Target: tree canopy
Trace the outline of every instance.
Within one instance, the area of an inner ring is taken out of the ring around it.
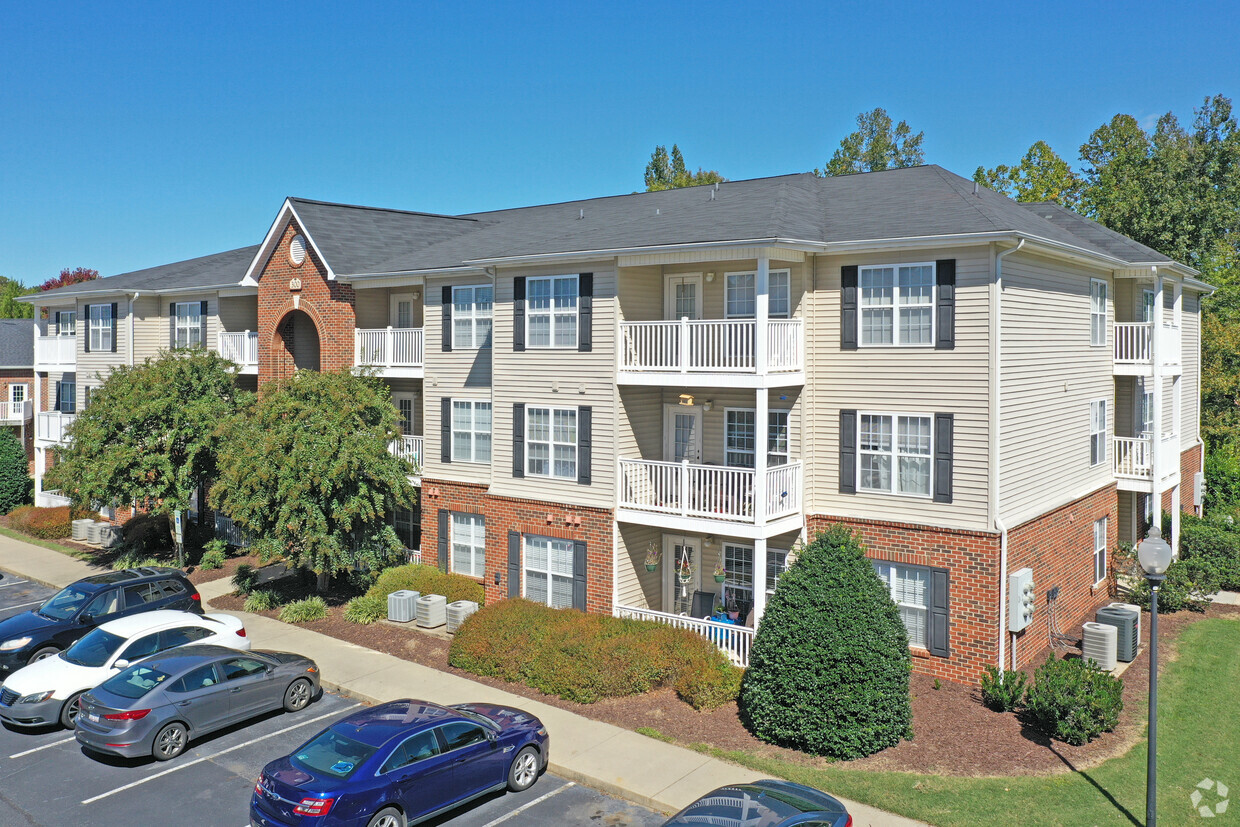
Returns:
[[[8,319],[25,318],[33,318],[33,305],[17,302],[15,298],[37,292],[37,288],[28,288],[16,281],[0,276],[0,318]]]
[[[824,177],[915,166],[925,162],[922,147],[924,132],[913,134],[910,126],[903,120],[893,126],[893,120],[883,108],[876,108],[856,115],[857,130],[846,136],[824,168],[814,170],[814,174]]]
[[[647,192],[724,182],[727,180],[715,170],[705,171],[699,167],[695,173],[689,172],[682,154],[677,145],[673,144],[670,157],[665,145],[657,145],[646,167],[644,178]]]
[[[1082,181],[1069,164],[1044,141],[1039,140],[1033,144],[1016,166],[999,165],[991,169],[977,168],[973,177],[975,181],[1018,201],[1029,202],[1053,201],[1074,210],[1079,207],[1082,185]]]
[[[64,268],[57,277],[45,281],[39,286],[38,291],[46,291],[99,278],[99,272],[93,269],[78,267],[73,269]]]

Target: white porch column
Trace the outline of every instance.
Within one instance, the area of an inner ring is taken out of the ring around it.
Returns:
[[[768,369],[768,355],[769,281],[769,258],[764,250],[758,257],[755,290],[755,362],[756,374],[765,375]]]
[[[42,481],[46,468],[46,449],[39,446],[36,441],[34,452],[35,467],[34,480],[34,501],[37,506],[39,497],[42,492]]]
[[[1181,484],[1178,484],[1171,488],[1171,503],[1170,507],[1171,513],[1171,535],[1168,541],[1171,545],[1174,558],[1179,560],[1179,550],[1181,507],[1180,495],[1181,489]]]
[[[765,608],[765,579],[767,568],[767,539],[759,538],[754,541],[753,601],[754,629],[758,627]]]
[[[1155,267],[1154,276],[1155,287],[1151,337],[1150,337],[1153,422],[1153,429],[1150,435],[1151,445],[1150,455],[1152,486],[1152,525],[1161,531],[1161,478],[1163,465],[1162,448],[1162,419],[1164,408],[1163,377],[1160,365],[1162,328],[1164,315],[1163,300],[1164,280]]]
[[[769,393],[765,388],[759,388],[755,394],[755,433],[753,503],[754,522],[758,527],[768,522],[766,493],[767,483],[769,424]]]

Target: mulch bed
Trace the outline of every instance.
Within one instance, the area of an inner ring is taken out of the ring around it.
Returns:
[[[854,768],[964,776],[1004,776],[1046,774],[1087,768],[1128,750],[1141,738],[1145,724],[1148,684],[1148,614],[1142,619],[1143,649],[1124,675],[1124,710],[1116,730],[1080,747],[1054,742],[1023,724],[1013,713],[994,713],[982,705],[978,688],[944,682],[935,690],[933,679],[915,674],[912,680],[914,739],[847,765]],[[448,665],[448,641],[413,628],[382,622],[364,626],[343,621],[343,606],[336,605],[324,620],[303,624],[306,628],[628,729],[648,727],[683,744],[703,744],[815,766],[825,765],[826,760],[767,744],[752,737],[740,722],[735,702],[710,712],[697,712],[668,689],[633,697],[604,700],[589,706],[562,700],[525,686],[466,673]],[[1199,613],[1184,612],[1160,616],[1160,654],[1163,665],[1174,658],[1174,643],[1183,627],[1204,617]],[[212,601],[214,609],[241,611],[245,600],[232,594]],[[1212,606],[1205,616],[1230,616],[1240,621],[1240,607]],[[1046,660],[1046,651],[1033,660],[1035,666]],[[271,618],[279,612],[262,612]]]

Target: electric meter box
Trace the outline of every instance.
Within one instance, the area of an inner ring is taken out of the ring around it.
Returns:
[[[1031,568],[1025,567],[1009,574],[1009,632],[1019,632],[1025,629],[1033,620],[1035,606],[1033,573]]]

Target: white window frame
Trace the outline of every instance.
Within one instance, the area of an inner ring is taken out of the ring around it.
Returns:
[[[533,534],[522,534],[522,597],[533,600],[528,591],[531,573],[545,575],[547,584],[545,605],[554,608],[572,608],[574,580],[573,569],[575,549],[573,541],[559,538]],[[565,543],[568,548],[568,574],[554,572],[551,564],[553,548],[558,545],[563,546]],[[536,568],[531,564],[530,543],[546,543],[546,554],[547,564],[545,568]],[[553,598],[555,591],[552,584],[556,579],[568,582],[568,602],[564,605],[557,605]]]
[[[932,499],[934,492],[934,464],[935,450],[934,415],[930,413],[899,413],[888,411],[858,411],[856,439],[857,453],[857,474],[855,483],[857,492],[890,496],[913,497],[924,499]],[[927,453],[901,453],[899,446],[899,419],[911,419],[926,420],[929,426],[929,448]],[[891,446],[889,451],[863,450],[862,445],[862,421],[866,416],[890,418],[891,422]],[[902,457],[909,458],[926,459],[928,468],[926,493],[899,491],[900,461]],[[891,489],[870,488],[862,485],[863,476],[862,455],[885,455],[889,457]]]
[[[726,571],[724,582],[720,591],[720,598],[726,608],[729,599],[735,591],[746,596],[742,601],[752,610],[755,603],[756,557],[753,546],[741,543],[725,542],[720,552]],[[747,579],[738,567],[734,555],[730,560],[729,549],[742,552],[747,552],[749,569]],[[737,618],[743,622],[747,617]]]
[[[767,570],[764,574],[764,582],[766,594],[768,599],[774,595],[778,580],[788,568],[787,562],[788,550],[767,548]]]
[[[452,345],[454,350],[475,350],[491,347],[493,324],[494,290],[492,285],[485,284],[453,286],[451,291],[452,305]],[[489,297],[484,301],[479,300],[477,291],[486,291]],[[458,300],[458,293],[463,294],[469,290],[468,301]],[[468,335],[462,336],[457,331],[463,331]]]
[[[57,410],[63,413],[76,413],[76,380],[71,381],[62,379],[57,382]],[[71,393],[65,393],[66,386],[71,389]],[[66,404],[66,400],[71,410],[65,410]]]
[[[938,295],[937,276],[937,264],[933,261],[924,261],[858,266],[857,321],[857,341],[860,347],[935,347],[937,332],[937,316],[936,307]],[[891,308],[892,317],[892,334],[890,342],[865,342],[864,323],[867,307],[863,300],[863,282],[866,271],[893,269],[891,304],[869,305],[871,309]],[[900,278],[902,269],[930,267],[930,297],[928,303],[901,302],[900,294]],[[900,342],[900,311],[927,308],[930,312],[930,326],[927,342]]]
[[[56,327],[56,336],[74,336],[76,333],[76,309],[73,310],[59,311],[59,321]]]
[[[526,308],[525,316],[526,332],[525,343],[527,349],[574,349],[578,347],[579,334],[580,289],[579,274],[563,274],[546,276],[526,277]],[[574,301],[571,310],[556,308],[555,284],[561,280],[571,280],[576,287],[573,293]],[[550,302],[548,308],[535,310],[532,304],[532,286],[540,282],[548,282],[550,286]],[[546,317],[549,325],[548,344],[533,344],[531,330],[535,317]],[[556,335],[557,319],[572,319],[572,332],[571,341],[558,341]]]
[[[484,515],[473,513],[452,511],[450,515],[450,550],[449,554],[450,570],[455,573],[477,578],[485,577],[486,537],[486,524]],[[464,548],[468,558],[469,565],[464,568],[457,565],[458,546]],[[458,536],[458,531],[468,525],[470,537]],[[462,521],[462,525],[458,528],[458,519]],[[477,535],[481,528],[481,538]]]
[[[754,468],[756,461],[756,448],[758,444],[756,409],[744,407],[725,407],[723,439],[724,466],[735,468]],[[789,464],[790,460],[790,408],[770,408],[768,412],[768,420],[765,432],[768,466]],[[731,415],[735,413],[749,413],[754,415],[754,441],[755,451],[747,451],[743,449],[736,449],[729,446]],[[783,417],[784,439],[787,451],[773,451],[772,446],[772,428],[777,424],[771,421],[775,417]],[[735,465],[729,462],[729,454],[748,454],[753,459],[749,465]]]
[[[734,271],[724,273],[724,297],[725,319],[754,319],[756,314],[757,271]],[[791,318],[791,270],[786,268],[768,271],[768,318],[777,318],[782,319]],[[753,276],[754,303],[755,313],[735,313],[731,311],[730,296],[732,289],[731,281],[734,276]],[[784,292],[781,300],[787,303],[785,308],[779,308],[776,303],[776,283],[781,283],[780,289]]]
[[[1090,278],[1090,344],[1094,347],[1101,347],[1107,344],[1108,297],[1108,282],[1104,279]]]
[[[526,475],[529,476],[576,481],[578,477],[579,456],[578,445],[580,437],[577,407],[526,405],[526,418],[524,434]],[[555,439],[555,419],[557,413],[571,413],[574,438],[572,442],[560,442]],[[532,429],[530,424],[534,413],[540,411],[546,411],[548,418],[548,440],[532,440]],[[532,470],[531,461],[531,447],[536,444],[547,446],[548,473],[544,474]],[[572,447],[572,474],[556,474],[556,447]]]
[[[9,384],[9,400],[12,405],[20,404],[29,400],[29,385],[24,383]],[[21,399],[14,398],[18,395],[18,388],[21,392]]]
[[[88,339],[91,352],[107,352],[112,350],[113,340],[115,333],[115,320],[112,315],[111,304],[90,304],[88,312]]]
[[[493,423],[493,412],[491,400],[454,399],[450,403],[450,449],[452,462],[461,462],[490,464],[493,451],[492,437]],[[469,430],[457,430],[457,405],[469,407]],[[470,450],[468,457],[457,452],[457,437],[468,433]],[[479,410],[484,407],[487,411],[491,426],[484,429],[479,427]],[[478,447],[479,437],[486,437],[486,457],[481,456]]]
[[[175,303],[174,340],[174,348],[205,347],[205,343],[201,341],[202,331],[202,324],[201,301]],[[193,319],[197,315],[197,322]],[[196,337],[199,341],[193,341]]]
[[[886,561],[870,560],[876,571],[882,578],[881,569],[887,569],[887,583],[891,598],[898,608],[922,613],[924,619],[923,624],[926,639],[921,642],[915,642],[909,633],[909,643],[911,647],[922,649],[928,649],[930,630],[929,608],[932,597],[931,592],[933,586],[930,575],[930,569],[923,566],[898,564]],[[925,605],[901,601],[897,597],[896,583],[898,570],[915,571],[925,574]],[[906,623],[906,632],[909,631]],[[903,623],[903,612],[901,618]]]
[[[1107,400],[1103,398],[1090,401],[1090,467],[1097,467],[1105,464],[1107,457],[1107,443],[1109,428],[1107,408]],[[1096,427],[1101,421],[1101,431]],[[1095,439],[1099,448],[1095,451]]]
[[[1144,323],[1152,323],[1154,318],[1155,291],[1144,287],[1141,292],[1141,305],[1139,309],[1140,321]]]
[[[1093,585],[1096,586],[1104,581],[1108,576],[1107,553],[1107,543],[1108,517],[1105,516],[1094,522],[1093,574]]]

